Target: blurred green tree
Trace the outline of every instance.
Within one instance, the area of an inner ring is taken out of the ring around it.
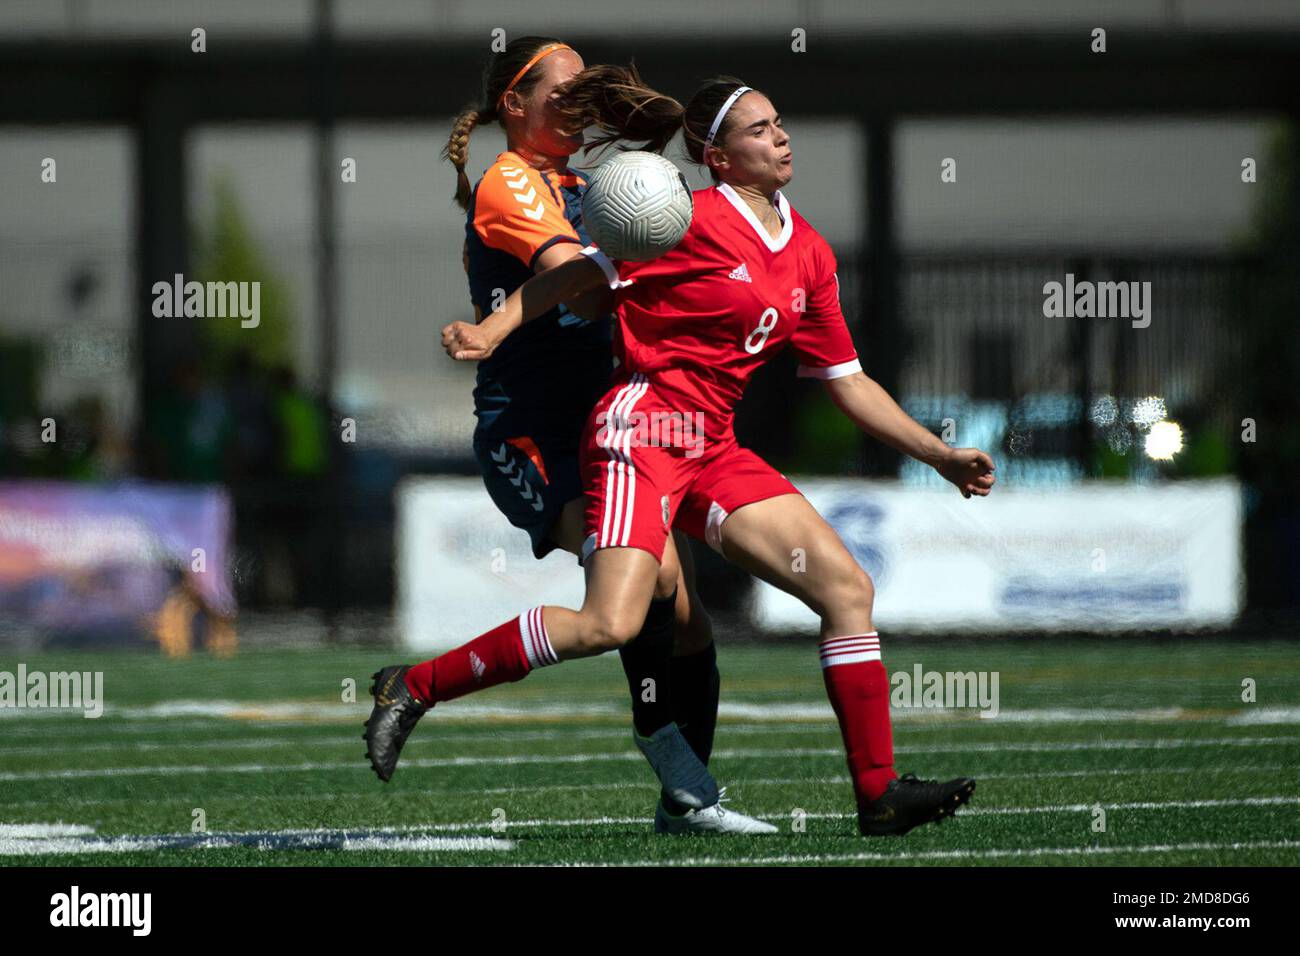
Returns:
[[[246,329],[237,318],[206,317],[200,321],[205,368],[218,374],[228,366],[236,352],[247,351],[263,369],[293,365],[294,309],[286,281],[273,270],[246,220],[232,176],[226,171],[213,178],[212,209],[210,218],[193,231],[194,279],[201,282],[260,282],[259,324]]]

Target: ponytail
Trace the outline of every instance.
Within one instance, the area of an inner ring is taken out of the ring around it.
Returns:
[[[471,106],[462,110],[456,117],[447,143],[442,150],[442,157],[450,161],[457,170],[457,180],[455,200],[463,210],[468,210],[472,187],[465,170],[468,159],[469,143],[470,134],[476,126],[487,118],[477,106]]]
[[[584,153],[621,139],[644,143],[643,150],[661,153],[681,127],[684,109],[678,101],[646,85],[632,62],[628,67],[605,65],[591,66],[557,89],[561,95],[556,104],[556,111],[568,121],[566,125],[571,129],[584,130],[591,125],[597,126],[603,133],[585,145]]]
[[[708,145],[720,146],[736,125],[729,111],[724,117],[710,145],[708,132],[715,118],[734,92],[745,84],[737,77],[727,75],[713,76],[700,86],[685,107],[676,100],[646,85],[633,63],[626,67],[603,65],[590,67],[558,89],[562,95],[555,107],[572,128],[584,130],[593,124],[603,132],[584,147],[584,153],[621,139],[645,144],[641,149],[660,153],[680,130],[687,156],[698,165],[706,167],[715,183],[721,181],[717,171],[706,163],[705,150]]]

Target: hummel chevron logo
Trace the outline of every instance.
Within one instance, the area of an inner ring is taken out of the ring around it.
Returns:
[[[503,442],[496,451],[489,450],[489,454],[492,460],[497,463],[498,471],[505,475],[514,487],[519,488],[521,497],[532,506],[535,511],[542,511],[544,504],[541,494],[533,490],[530,483],[526,481],[523,470],[516,472],[516,461],[508,460],[509,456],[508,446]]]
[[[542,498],[539,492],[534,492],[529,483],[525,480],[521,495],[524,500],[530,503],[535,511],[541,511],[544,506]]]
[[[742,263],[728,274],[728,278],[746,282],[752,282],[752,278],[748,272],[746,263]]]
[[[517,178],[511,178],[507,175],[505,180],[507,185],[512,189],[514,197],[524,206],[524,213],[531,219],[539,220],[544,214],[544,203],[538,199],[535,187],[531,186],[526,173],[519,170]],[[507,168],[502,167],[503,176],[507,173]],[[520,192],[527,186],[527,193]],[[536,206],[532,205],[536,200]]]

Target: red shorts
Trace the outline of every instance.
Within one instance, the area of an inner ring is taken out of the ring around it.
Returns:
[[[792,483],[750,450],[740,447],[730,435],[725,440],[706,440],[698,416],[675,411],[656,394],[646,377],[638,373],[609,391],[595,407],[585,429],[580,461],[582,481],[587,496],[583,560],[598,548],[631,547],[645,550],[661,561],[670,529],[675,526],[721,552],[721,525],[728,515],[741,506],[781,495],[799,493]]]

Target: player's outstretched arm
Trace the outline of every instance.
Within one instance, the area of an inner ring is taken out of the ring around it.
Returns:
[[[494,311],[477,325],[461,321],[451,323],[442,330],[442,346],[452,358],[459,361],[487,359],[507,336],[524,323],[547,313],[561,303],[577,297],[590,290],[606,284],[605,276],[600,267],[585,256],[576,256],[562,264],[533,276],[506,299],[501,308]]]
[[[615,301],[613,291],[606,285],[600,285],[562,302],[569,312],[585,321],[595,321],[610,315],[614,308]],[[576,243],[556,243],[543,251],[537,258],[533,271],[538,273],[558,267],[571,259],[582,255]]]
[[[881,386],[862,372],[826,381],[826,388],[838,407],[863,431],[903,453],[932,466],[946,479],[958,487],[965,497],[988,495],[995,482],[995,466],[990,456],[977,448],[951,448],[905,413]]]

